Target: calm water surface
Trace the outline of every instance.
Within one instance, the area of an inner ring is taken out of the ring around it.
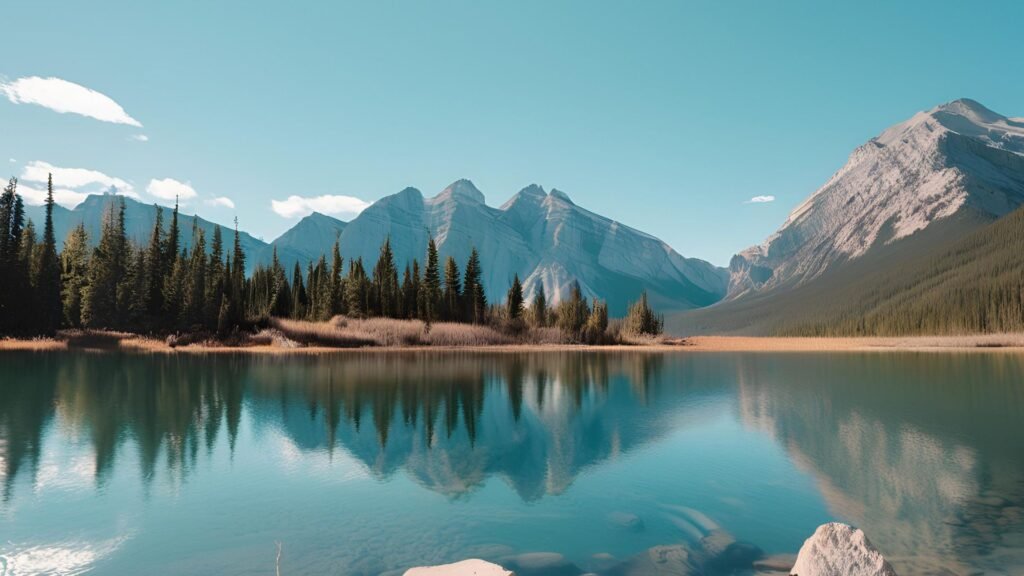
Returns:
[[[1024,357],[1008,354],[668,354],[623,353],[469,354],[351,354],[320,357],[175,356],[3,353],[0,361],[0,574],[273,574],[279,542],[282,575],[374,574],[473,556],[514,562],[524,553],[555,552],[583,570],[622,575],[654,546],[694,546],[709,533],[724,534],[770,553],[794,553],[818,524],[835,518],[862,527],[902,574],[1024,574]],[[571,574],[573,565],[540,572]]]

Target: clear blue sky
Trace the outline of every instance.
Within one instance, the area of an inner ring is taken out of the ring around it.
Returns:
[[[1005,115],[1024,117],[1024,2],[645,2],[639,3],[426,1],[322,2],[6,2],[0,73],[9,90],[19,78],[59,78],[102,93],[124,109],[119,124],[0,97],[0,158],[20,177],[31,163],[95,170],[127,182],[144,200],[153,201],[149,182],[171,178],[196,190],[186,210],[226,223],[237,213],[242,227],[269,241],[295,222],[272,211],[271,200],[343,194],[370,201],[412,185],[432,195],[457,178],[471,178],[496,207],[527,183],[562,189],[585,207],[661,237],[682,253],[725,265],[731,254],[770,235],[794,206],[838,169],[855,146],[915,112],[960,97],[970,97]],[[754,196],[776,196],[774,203],[744,203]],[[216,196],[230,199],[236,208],[211,203]]]

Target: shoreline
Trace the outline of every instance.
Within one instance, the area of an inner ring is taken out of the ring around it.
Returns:
[[[849,337],[779,337],[703,336],[669,339],[662,343],[629,345],[533,344],[470,345],[464,346],[374,346],[355,347],[252,345],[238,346],[195,344],[171,346],[164,341],[140,336],[129,336],[115,340],[110,345],[94,346],[72,344],[67,339],[49,338],[21,339],[8,338],[0,339],[0,353],[11,351],[32,351],[37,352],[62,351],[150,353],[312,355],[356,353],[416,353],[439,352],[506,353],[597,352],[684,353],[710,352],[717,353],[798,353],[821,352],[949,352],[1024,353],[1024,333],[955,336]]]

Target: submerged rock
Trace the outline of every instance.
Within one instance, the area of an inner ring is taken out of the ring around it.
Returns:
[[[645,524],[642,518],[633,513],[623,512],[614,512],[608,515],[608,521],[612,526],[625,531],[632,532],[642,532],[645,528]]]
[[[514,576],[513,572],[506,570],[498,565],[477,559],[471,559],[449,564],[436,566],[411,568],[405,572],[403,576]]]
[[[499,558],[498,562],[512,570],[516,576],[580,576],[584,571],[560,554],[552,552],[531,552],[507,557]]]
[[[869,541],[863,531],[841,523],[833,522],[820,526],[811,537],[806,540],[799,552],[796,562],[790,573],[796,576],[895,576],[895,572],[891,566]]]

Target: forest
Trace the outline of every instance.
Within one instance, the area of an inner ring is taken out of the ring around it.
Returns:
[[[606,343],[609,324],[607,303],[598,299],[586,301],[577,282],[558,306],[550,306],[542,286],[527,303],[518,274],[512,279],[505,302],[490,304],[485,297],[480,256],[474,248],[462,269],[451,256],[442,263],[434,239],[430,237],[423,264],[416,258],[399,273],[388,238],[381,245],[379,259],[369,272],[360,258],[346,262],[336,240],[329,256],[286,271],[275,254],[271,263],[246,275],[246,254],[242,248],[236,219],[230,247],[218,225],[209,239],[194,221],[191,231],[181,231],[177,202],[165,227],[163,209],[157,205],[156,219],[148,243],[140,246],[127,239],[124,199],[110,201],[98,241],[92,242],[83,224],[71,230],[59,250],[53,224],[53,182],[50,176],[41,238],[32,221],[26,221],[22,197],[17,192],[17,179],[11,178],[0,198],[0,335],[23,337],[50,336],[62,329],[106,330],[155,335],[187,333],[226,336],[267,326],[271,317],[324,323],[337,316],[418,320],[429,326],[436,322],[486,324],[512,335],[530,328],[557,327],[565,342]],[[622,329],[635,335],[656,335],[662,332],[663,320],[648,306],[646,294],[641,294],[622,323]],[[187,248],[181,240],[184,234],[192,234]]]

